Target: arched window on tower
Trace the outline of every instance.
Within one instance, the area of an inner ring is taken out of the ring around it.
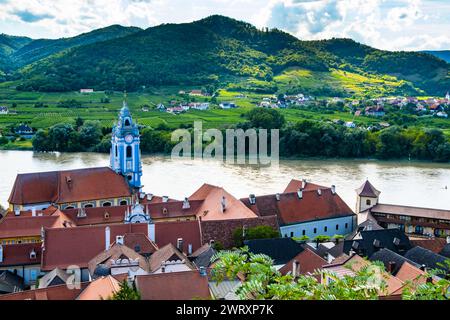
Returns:
[[[116,144],[115,149],[115,155],[117,158],[118,154],[118,147]]]
[[[127,118],[125,121],[125,126],[130,126],[130,120]]]
[[[131,158],[132,156],[132,148],[131,146],[127,146],[126,149],[126,156],[127,158]]]

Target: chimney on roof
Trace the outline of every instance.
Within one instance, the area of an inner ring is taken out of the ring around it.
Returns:
[[[301,199],[303,198],[303,190],[301,189],[300,188],[297,192],[298,198]]]
[[[400,244],[400,239],[396,237],[394,237],[393,242],[393,243],[395,246],[399,246]]]
[[[249,201],[251,205],[255,205],[256,203],[256,198],[254,194],[250,194],[249,197]]]
[[[226,200],[225,196],[222,196],[221,204],[222,210],[222,212],[225,212],[226,208]]]
[[[336,186],[334,185],[331,186],[331,191],[333,195],[336,194]]]
[[[66,181],[68,188],[71,188],[72,186],[72,180],[70,176],[66,176]]]
[[[120,235],[117,235],[116,238],[116,244],[123,245],[124,245],[124,236]]]
[[[14,213],[15,211],[15,216],[20,216],[20,209],[15,209],[15,210]]]
[[[420,266],[420,270],[425,271],[426,271],[426,266],[427,265],[423,264]]]
[[[381,247],[381,243],[380,240],[376,239],[374,239],[373,244],[373,246],[377,248]]]
[[[148,238],[154,242],[155,240],[155,224],[153,223],[149,223],[148,226]]]
[[[215,239],[211,239],[209,242],[209,245],[212,247],[213,246],[215,241],[213,240]]]
[[[180,251],[184,250],[183,249],[183,238],[178,238],[177,241],[177,249]]]
[[[165,262],[164,260],[161,265],[161,273],[165,273],[166,269]]]
[[[111,233],[110,228],[108,225],[105,229],[105,250],[108,250],[110,247],[110,241]]]
[[[390,274],[394,274],[393,273],[396,267],[396,262],[394,261],[389,261],[388,264],[388,271]]]
[[[300,273],[300,262],[296,260],[294,262],[293,260],[292,270],[292,274],[295,279]]]
[[[322,195],[322,190],[321,189],[317,189],[317,193],[319,197],[320,196]]]
[[[32,207],[32,216],[35,217],[36,215],[36,208],[34,207]]]
[[[199,269],[199,274],[202,276],[207,276],[206,268],[203,266],[202,265]]]
[[[280,201],[280,194],[278,193],[277,192],[275,196],[277,201]]]
[[[166,203],[167,201],[168,203],[169,197],[167,196],[163,196],[162,198],[162,202]]]
[[[4,262],[3,261],[3,247],[0,243],[0,263]]]
[[[190,208],[190,204],[188,199],[186,196],[183,202],[182,209],[188,209]]]
[[[149,193],[151,194],[147,194],[146,197],[148,201],[151,201],[153,198],[153,194]]]
[[[307,183],[306,179],[302,179],[301,189],[304,190],[306,187]]]

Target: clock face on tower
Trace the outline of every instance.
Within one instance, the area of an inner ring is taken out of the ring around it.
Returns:
[[[128,143],[131,143],[133,140],[133,136],[132,135],[128,135],[125,137],[125,141]]]

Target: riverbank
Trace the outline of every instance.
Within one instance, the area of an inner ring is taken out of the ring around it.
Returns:
[[[355,207],[356,195],[355,190],[368,178],[381,193],[381,202],[433,208],[450,209],[450,164],[407,161],[349,160],[336,159],[322,160],[293,160],[281,159],[278,166],[263,167],[252,165],[234,165],[212,160],[201,159],[189,160],[174,160],[167,156],[142,155],[142,159],[144,191],[158,195],[166,195],[176,199],[182,199],[189,195],[205,183],[221,186],[237,197],[246,197],[250,194],[262,195],[282,192],[291,179],[300,179],[305,178],[312,182],[327,186],[334,184],[338,193],[351,208]],[[38,172],[104,166],[109,166],[109,155],[98,153],[41,153],[26,151],[0,151],[0,203],[5,206],[17,173]]]

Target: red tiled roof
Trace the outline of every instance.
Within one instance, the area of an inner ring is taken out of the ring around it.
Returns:
[[[303,181],[301,180],[292,179],[287,186],[283,193],[291,193],[296,192],[300,189],[302,189],[305,191],[315,190],[320,189],[326,189],[327,187],[322,186],[309,182],[306,181],[306,184],[303,188]]]
[[[299,274],[305,274],[312,273],[316,270],[327,264],[327,261],[316,254],[307,248],[300,253],[290,261],[283,266],[279,271],[284,275],[293,270],[293,265],[294,261],[299,262],[299,271],[298,269]]]
[[[14,204],[25,204],[50,202],[61,203],[74,202],[88,200],[114,198],[131,195],[130,189],[127,183],[123,177],[107,167],[94,168],[60,171],[22,174],[17,175],[11,194],[8,201]]]
[[[156,244],[148,238],[146,234],[142,233],[128,233],[124,235],[124,245],[134,250],[138,245],[140,249],[139,253],[142,254],[150,254],[155,252],[158,248]]]
[[[446,246],[447,242],[445,238],[433,238],[431,239],[410,239],[411,244],[414,246],[419,246],[423,248],[427,249],[435,253],[439,254],[445,246]]]
[[[0,267],[11,266],[18,266],[27,265],[40,264],[41,260],[41,243],[26,243],[22,244],[2,245],[3,249],[3,262],[0,262]],[[33,250],[36,254],[36,258],[31,258],[30,254]]]
[[[202,246],[200,225],[199,221],[195,220],[196,221],[159,222],[155,224],[155,241],[159,248],[161,248],[166,245],[170,243],[175,246],[177,246],[177,238],[183,238],[183,252],[188,252],[188,245],[192,243],[192,248],[193,252]]]
[[[198,218],[204,221],[211,220],[224,220],[237,219],[256,218],[257,216],[237,199],[232,195],[222,188],[208,184],[204,184],[195,192],[189,197],[189,201],[198,200],[204,200],[198,210],[197,214]],[[225,199],[225,210],[222,209],[222,200]]]
[[[367,179],[362,186],[357,189],[356,190],[356,191],[359,196],[370,197],[378,197],[380,193]]]
[[[422,284],[426,282],[427,278],[426,277],[426,273],[423,271],[407,262],[404,262],[400,268],[396,275],[396,279],[397,278],[404,282],[409,281],[413,281],[414,283],[418,283]]]
[[[29,237],[40,236],[42,227],[47,228],[64,228],[65,226],[70,227],[70,219],[64,215],[60,213],[55,215],[47,216],[34,216],[36,217],[27,216],[23,217],[19,216],[11,216],[9,215],[0,221],[0,238]],[[68,220],[69,224],[63,224]]]
[[[105,277],[101,277],[89,283],[89,284],[80,294],[75,300],[105,300],[112,297],[114,294],[120,290],[120,284],[118,280],[113,277],[109,275]]]
[[[198,271],[186,271],[184,272],[177,272],[163,273],[139,276],[136,277],[136,286],[141,295],[141,300],[182,300],[205,299],[210,299],[210,293],[208,285],[208,280],[207,276],[201,276]]]
[[[276,214],[283,224],[290,224],[320,219],[325,219],[342,216],[354,215],[353,211],[349,208],[347,204],[341,199],[339,195],[332,193],[331,189],[321,189],[321,196],[316,190],[304,191],[302,199],[299,198],[297,193],[287,193],[279,194],[279,200],[277,200],[277,195],[268,195],[256,197],[256,204],[250,204],[249,198],[241,199],[242,202],[259,216],[268,216]]]
[[[89,283],[85,282],[81,284],[80,289],[69,289],[66,284],[51,286],[46,288],[42,288],[33,290],[29,290],[8,294],[0,295],[0,300],[74,300],[82,291]]]
[[[183,201],[175,201],[154,203],[146,205],[148,211],[152,219],[168,218],[187,217],[197,216],[196,215],[200,208],[204,200],[189,200],[189,208],[183,210]]]
[[[63,228],[45,229],[44,247],[42,263],[42,269],[46,271],[51,270],[57,267],[64,269],[71,265],[77,265],[82,268],[86,268],[89,261],[102,251],[106,249],[105,238],[105,230],[106,226],[85,226],[73,228]],[[109,225],[111,238],[110,243],[114,242],[117,235],[124,235],[128,233],[142,233],[146,234],[148,231],[148,224],[113,224]]]
[[[84,208],[85,217],[78,217],[78,215],[82,209],[67,209],[62,211],[74,221],[77,226],[90,225],[106,224],[119,223],[123,223],[125,216],[125,212],[132,207],[130,206],[112,206],[108,207],[102,207]]]

